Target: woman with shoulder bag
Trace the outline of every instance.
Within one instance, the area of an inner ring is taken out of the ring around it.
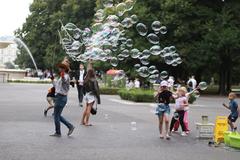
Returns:
[[[81,124],[87,126],[92,126],[89,122],[90,114],[96,114],[97,111],[96,108],[93,108],[94,105],[97,100],[98,105],[99,103],[100,105],[100,93],[98,83],[96,79],[95,74],[93,69],[89,69],[86,76],[84,80],[84,88],[86,95],[85,93],[84,99],[86,103],[86,106],[82,117]]]

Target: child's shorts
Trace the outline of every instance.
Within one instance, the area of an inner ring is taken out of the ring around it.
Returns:
[[[170,115],[170,109],[169,105],[165,104],[158,104],[158,107],[156,109],[156,115],[161,116],[165,114]]]
[[[239,118],[236,116],[234,116],[230,114],[228,117],[228,119],[232,122],[237,122],[235,121]]]

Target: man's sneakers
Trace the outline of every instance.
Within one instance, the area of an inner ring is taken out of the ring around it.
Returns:
[[[61,137],[61,134],[53,133],[55,134],[49,135],[52,137]]]
[[[73,132],[75,128],[73,125],[71,128],[70,127],[67,135],[70,136]]]
[[[69,136],[72,134],[75,128],[73,125],[70,129],[69,127],[69,130],[67,134]],[[53,137],[61,137],[61,134],[55,133],[49,136]]]

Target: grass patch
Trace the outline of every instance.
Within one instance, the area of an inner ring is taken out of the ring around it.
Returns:
[[[51,83],[51,81],[47,81],[41,80],[38,81],[34,80],[36,81],[30,80],[8,80],[8,83],[25,83],[38,84],[47,84]]]

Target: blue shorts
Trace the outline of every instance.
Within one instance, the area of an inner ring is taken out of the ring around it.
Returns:
[[[232,122],[236,122],[236,121],[238,118],[238,116],[233,116],[231,113],[228,117],[228,119]]]
[[[156,109],[156,115],[161,116],[165,114],[166,114],[170,115],[170,109],[169,105],[165,104],[158,104],[158,107]]]

